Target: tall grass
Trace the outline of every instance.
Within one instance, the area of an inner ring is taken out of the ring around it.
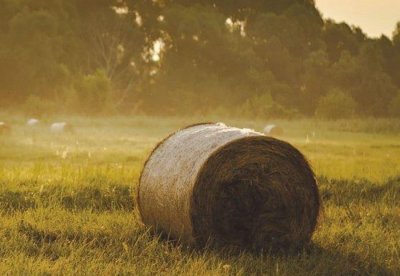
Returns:
[[[312,245],[296,255],[251,254],[244,252],[240,254],[209,249],[195,250],[152,235],[140,221],[135,198],[139,174],[145,160],[158,141],[176,129],[198,121],[224,121],[228,124],[261,130],[266,122],[214,117],[180,118],[122,117],[104,118],[60,117],[43,120],[43,124],[35,131],[26,128],[24,116],[1,114],[0,120],[13,123],[13,135],[0,137],[0,274],[117,274],[228,275],[271,274],[278,275],[307,274],[311,275],[400,274],[400,204],[400,152],[399,125],[398,121],[380,120],[324,122],[311,120],[277,121],[286,130],[283,138],[301,149],[310,160],[318,177],[324,208]],[[60,120],[70,121],[75,127],[77,133],[63,136],[53,136],[48,130],[49,122]]]

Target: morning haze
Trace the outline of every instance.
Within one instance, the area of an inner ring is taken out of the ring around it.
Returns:
[[[332,1],[287,0],[0,0],[0,275],[400,275],[400,23],[400,1],[337,0]]]

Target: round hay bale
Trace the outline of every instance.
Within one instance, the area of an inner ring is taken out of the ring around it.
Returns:
[[[72,125],[66,122],[56,122],[58,123],[53,123],[50,127],[50,131],[54,134],[71,133],[75,132],[74,131],[74,129]]]
[[[264,133],[265,135],[274,136],[280,136],[284,134],[283,128],[280,127],[273,124],[269,124],[271,125],[267,125],[264,129]]]
[[[8,124],[4,122],[0,122],[0,135],[7,135],[11,134],[12,130],[11,126]]]
[[[190,245],[203,247],[208,243],[218,246],[226,246],[254,250],[300,248],[309,242],[316,226],[320,204],[318,189],[313,172],[303,155],[290,144],[247,129],[230,128],[222,124],[201,124],[188,127],[173,134],[160,143],[154,150],[147,161],[141,174],[138,192],[138,205],[143,222],[154,229]]]
[[[30,118],[29,120],[28,118],[26,125],[27,123],[27,126],[31,127],[35,127],[39,125],[40,123],[40,121],[39,120],[34,118]]]

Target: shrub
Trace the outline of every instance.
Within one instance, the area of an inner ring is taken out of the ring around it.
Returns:
[[[27,116],[32,117],[41,117],[51,115],[59,111],[59,106],[54,101],[46,99],[44,99],[34,95],[30,95],[27,99],[22,107]]]
[[[63,90],[62,96],[63,104],[65,108],[68,112],[75,113],[80,111],[80,105],[81,105],[79,96],[77,92],[73,87],[69,87],[64,89]]]
[[[239,115],[247,117],[270,118],[284,118],[289,119],[299,115],[296,110],[285,108],[274,101],[272,97],[269,93],[259,95],[245,101],[238,109]]]
[[[319,102],[315,113],[317,117],[333,120],[354,117],[356,108],[356,103],[353,98],[347,95],[340,90],[335,89],[330,91],[327,95],[321,98]]]
[[[77,82],[76,87],[79,97],[81,110],[85,113],[92,114],[97,114],[104,113],[111,110],[111,81],[103,70],[98,70],[93,74],[87,75],[82,78]]]

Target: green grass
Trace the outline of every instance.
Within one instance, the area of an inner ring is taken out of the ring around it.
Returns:
[[[292,121],[279,121],[286,131],[282,138],[297,146],[310,160],[318,177],[324,209],[311,247],[297,255],[253,255],[249,253],[235,254],[210,249],[195,250],[163,240],[150,234],[148,230],[139,220],[135,197],[139,175],[145,160],[157,142],[180,127],[200,121],[210,121],[210,118],[182,118],[116,117],[107,119],[74,117],[66,118],[77,127],[74,135],[55,136],[48,133],[46,123],[35,132],[27,130],[22,116],[0,114],[0,121],[10,121],[14,126],[12,137],[0,137],[0,274],[130,274],[151,275],[157,274],[190,275],[247,275],[251,274],[298,275],[400,274],[400,125],[398,121],[381,120],[322,122],[310,120]],[[229,125],[262,129],[264,122],[227,119]]]

